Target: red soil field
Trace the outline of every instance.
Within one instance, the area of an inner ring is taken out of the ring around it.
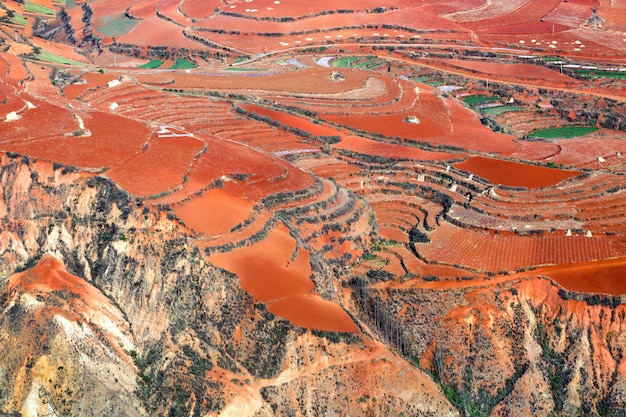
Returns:
[[[626,156],[626,141],[622,135],[616,132],[607,131],[588,135],[582,137],[554,140],[562,149],[557,155],[547,160],[566,165],[581,166],[597,162],[597,157],[602,157],[608,160],[620,153]]]
[[[90,130],[92,135],[88,137],[78,137],[72,136],[62,137],[59,132],[72,132],[78,129],[78,123],[67,111],[35,100],[37,108],[25,111],[22,119],[16,122],[11,122],[10,127],[14,124],[18,130],[11,132],[8,136],[12,138],[18,138],[2,145],[3,149],[21,153],[46,160],[60,162],[64,164],[88,168],[103,168],[117,165],[141,150],[150,132],[145,126],[137,122],[106,113],[95,112],[82,115],[86,129]],[[18,133],[25,126],[30,126],[28,131],[32,134],[32,139]],[[41,127],[35,130],[32,126]]]
[[[6,53],[0,53],[0,56],[7,62],[8,66],[8,71],[7,76],[8,80],[16,82],[27,79],[29,75],[21,60],[14,55]]]
[[[264,108],[259,106],[251,105],[243,105],[242,108],[249,112],[253,112],[289,126],[303,130],[317,136],[329,136],[338,135],[339,131],[335,128],[313,123],[306,119],[281,112]]]
[[[521,24],[534,22],[540,20],[558,6],[561,2],[561,0],[531,0],[512,12],[505,15],[485,20],[474,22],[467,22],[464,25],[474,30],[489,27],[498,27],[516,24]]]
[[[382,14],[361,12],[349,14],[349,26],[353,27],[345,30],[346,23],[346,14],[329,14],[311,17],[288,22],[253,20],[229,15],[219,15],[198,23],[196,27],[230,32],[234,28],[245,27],[245,32],[250,34],[263,33],[272,33],[285,34],[274,40],[265,36],[259,37],[258,42],[264,42],[271,45],[295,32],[304,32],[304,38],[323,39],[336,39],[336,35],[340,34],[344,37],[351,37],[356,33],[355,37],[372,36],[375,32],[382,36],[388,35],[395,36],[397,29],[375,28],[383,22],[391,28],[392,25],[419,31],[429,31],[436,27],[449,32],[454,31],[462,33],[466,39],[469,39],[469,30],[447,19],[424,12],[422,8],[405,8],[391,11]],[[198,31],[199,35],[213,39],[215,34]],[[405,37],[410,38],[412,32],[406,32]],[[255,17],[262,15],[259,13],[249,13]],[[415,14],[420,14],[420,19],[415,19]]]
[[[187,17],[198,20],[204,19],[214,14],[216,8],[223,6],[225,9],[229,10],[228,6],[224,6],[224,2],[217,0],[184,0],[176,2],[183,14]]]
[[[371,115],[365,118],[361,115],[345,116],[321,115],[323,119],[358,129],[393,137],[398,136],[412,140],[426,142],[436,145],[446,145],[471,150],[475,150],[506,155],[515,152],[519,146],[511,137],[494,132],[481,124],[476,114],[455,100],[451,100],[436,96],[434,92],[422,91],[415,108],[400,115]],[[405,118],[415,116],[420,120],[419,124],[406,123]]]
[[[474,156],[463,162],[454,164],[456,168],[474,173],[494,183],[510,186],[517,186],[529,188],[538,188],[552,186],[566,179],[579,175],[579,171],[569,171],[500,160],[478,156]]]
[[[353,4],[345,4],[339,5],[336,1],[330,0],[323,0],[312,2],[303,2],[281,1],[277,4],[274,0],[256,0],[243,3],[236,3],[234,9],[228,4],[221,6],[222,10],[257,17],[273,16],[274,17],[295,17],[315,14],[324,11],[343,9],[357,11],[362,11],[381,6],[380,2],[373,0],[366,0]],[[413,6],[417,3],[423,3],[423,0],[399,0],[394,2],[394,7],[401,8],[409,7]],[[193,17],[199,18],[206,17],[208,9],[199,10],[199,13]],[[252,10],[257,9],[256,13],[251,11],[246,12],[246,9]],[[194,0],[193,3],[197,3],[201,0]],[[190,0],[185,0],[185,4]],[[272,10],[267,10],[269,6]]]
[[[108,82],[119,78],[116,74],[106,73],[104,74],[92,72],[84,74],[81,78],[81,82],[68,85],[63,91],[67,99],[73,100],[80,96],[84,92],[89,89],[97,87],[106,86]]]
[[[553,28],[555,33],[563,32],[569,30],[571,27],[560,24],[554,24],[550,22],[528,22],[530,23],[516,24],[492,28],[479,29],[476,33],[483,34],[488,34],[492,35],[496,34],[517,35],[539,35],[537,34],[551,35]]]
[[[202,142],[194,138],[186,137],[177,137],[173,138],[152,138],[146,150],[120,162],[106,172],[106,176],[114,181],[128,192],[137,196],[151,196],[170,191],[178,186],[183,182],[183,178],[188,172],[195,157],[203,148]]]
[[[333,145],[334,148],[346,150],[364,154],[389,158],[400,159],[428,160],[435,161],[444,161],[464,158],[465,154],[438,152],[427,151],[406,146],[376,141],[356,136],[347,136],[342,139],[340,143]]]
[[[581,262],[606,259],[623,255],[623,246],[610,237],[599,235],[588,237],[582,235],[566,236],[564,232],[535,236],[527,236],[496,234],[463,229],[447,224],[443,224],[430,235],[432,243],[420,245],[416,248],[426,259],[434,260],[451,265],[458,264],[467,266],[482,271],[513,271],[519,268],[533,266]],[[454,241],[454,245],[449,244]]]
[[[556,281],[565,288],[575,291],[597,293],[612,294],[617,295],[626,294],[626,281],[624,277],[626,274],[626,258],[618,258],[602,261],[588,262],[573,264],[567,264],[550,267],[539,268],[532,273],[536,275],[544,275],[548,276]]]
[[[222,189],[211,189],[201,196],[183,204],[175,208],[174,212],[185,224],[196,232],[208,235],[213,236],[225,233],[229,231],[235,226],[247,219],[253,209],[253,204],[247,200],[232,195]]]
[[[356,331],[356,326],[347,314],[337,304],[323,301],[320,296],[314,293],[314,285],[309,277],[311,273],[309,252],[300,247],[295,260],[290,260],[295,249],[295,242],[284,225],[280,224],[269,232],[266,238],[252,246],[239,248],[227,253],[217,253],[209,257],[209,261],[238,275],[243,288],[252,294],[255,299],[267,303],[269,311],[276,313],[298,325],[321,330],[346,331]],[[303,303],[309,304],[309,309],[302,309]]]
[[[182,28],[166,20],[154,16],[141,21],[138,25],[129,32],[116,38],[119,42],[143,45],[151,45],[162,46],[166,45],[180,48],[199,49],[200,44],[184,37]]]
[[[309,69],[277,74],[268,75],[255,73],[251,76],[232,71],[227,71],[216,73],[187,74],[183,73],[151,74],[135,74],[136,78],[143,83],[156,85],[169,82],[173,80],[173,84],[168,84],[168,88],[227,90],[249,90],[266,95],[276,92],[325,94],[346,92],[363,86],[370,75],[366,72],[346,69],[342,69],[342,73],[346,76],[346,80],[342,82],[334,82],[328,79],[334,69],[328,68],[311,68]]]
[[[450,60],[439,61],[454,67],[467,69],[485,74],[497,76],[507,76],[522,79],[539,79],[556,82],[579,83],[577,80],[562,74],[554,70],[536,65],[526,64],[506,64],[476,61]]]

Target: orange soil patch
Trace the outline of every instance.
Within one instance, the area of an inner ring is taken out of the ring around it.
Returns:
[[[115,38],[122,43],[127,43],[143,45],[162,45],[175,46],[181,48],[201,49],[202,45],[184,37],[182,28],[169,21],[154,16],[141,21],[129,33]]]
[[[225,4],[219,0],[183,0],[175,2],[180,6],[181,12],[186,16],[195,19],[203,19],[208,17],[213,14],[215,9]],[[231,10],[226,6],[224,6],[227,10]]]
[[[7,78],[11,81],[19,82],[18,81],[27,79],[29,75],[21,60],[16,56],[11,54],[5,53],[0,53],[2,57],[8,64],[8,69]]]
[[[235,226],[243,222],[250,214],[253,204],[247,200],[232,195],[222,189],[213,189],[208,191],[203,195],[188,202],[174,209],[175,214],[188,226],[197,232],[214,236],[228,232]]]
[[[295,17],[309,15],[331,10],[337,10],[338,6],[337,2],[333,0],[321,0],[313,2],[298,2],[282,1],[278,4],[274,4],[274,0],[256,0],[251,3],[228,3],[220,8],[224,11],[228,11],[252,16],[288,17]],[[353,4],[347,4],[341,5],[341,8],[353,10],[357,12],[380,6],[380,2],[375,0],[364,0]],[[425,1],[405,0],[394,1],[394,7],[403,8],[412,6]],[[207,13],[207,8],[198,10],[198,14],[193,17],[199,18],[206,17]],[[194,0],[194,3],[200,3],[202,0]],[[231,8],[231,4],[236,6]]]
[[[550,22],[531,22],[519,24],[514,24],[500,27],[481,29],[476,32],[482,34],[484,33],[492,35],[496,34],[517,35],[546,34],[545,35],[552,33],[553,27],[555,33],[567,31],[571,27],[560,24],[554,24]]]
[[[168,83],[168,88],[230,90],[262,90],[264,95],[272,94],[272,92],[290,92],[323,94],[340,93],[363,87],[370,74],[364,71],[341,69],[347,79],[342,82],[334,82],[328,79],[334,69],[326,68],[311,68],[286,73],[274,74],[262,74],[256,73],[252,76],[235,72],[224,71],[216,74],[206,73],[200,73],[136,74],[136,78],[143,83],[159,85],[158,84]]]
[[[391,137],[397,136],[411,140],[431,143],[435,145],[444,145],[467,149],[500,154],[508,154],[516,151],[519,147],[512,137],[496,133],[481,124],[477,115],[455,100],[450,100],[439,97],[432,91],[421,91],[416,107],[401,114],[389,115],[363,115],[357,114],[349,116],[322,115],[324,119],[358,129]],[[413,115],[419,119],[419,124],[406,123],[405,119]]]
[[[546,275],[553,279],[566,288],[574,291],[599,293],[620,295],[626,293],[626,280],[623,279],[626,274],[626,258],[619,258],[610,260],[572,264],[560,265],[552,267],[539,268],[532,273],[535,275]]]
[[[189,180],[184,183],[182,189],[168,196],[159,199],[158,202],[163,204],[174,203],[203,190],[207,185],[224,176],[231,178],[242,175],[245,179],[226,182],[233,190],[237,190],[236,194],[241,196],[250,188],[254,190],[258,184],[256,197],[265,196],[268,191],[261,186],[267,186],[267,182],[286,175],[289,164],[277,158],[272,157],[235,142],[230,141],[211,136],[205,136],[201,138],[208,147],[208,151],[197,158],[187,175]],[[276,187],[286,187],[285,181],[273,181]]]
[[[269,311],[276,313],[298,325],[323,330],[346,331],[356,331],[356,326],[347,313],[343,311],[339,305],[331,302],[324,302],[319,295],[314,293],[314,284],[311,280],[310,254],[303,248],[299,248],[294,260],[295,242],[284,225],[280,224],[271,230],[266,238],[252,246],[238,248],[228,253],[217,253],[209,257],[209,261],[239,276],[242,288],[251,293],[256,299],[267,303]],[[308,308],[302,308],[303,304]]]
[[[338,129],[313,123],[301,117],[295,116],[278,111],[268,109],[254,105],[243,105],[242,107],[249,112],[253,112],[263,116],[269,117],[271,119],[281,123],[298,129],[303,130],[316,136],[328,136],[339,135]]]
[[[5,117],[9,113],[13,111],[17,111],[25,107],[24,101],[19,98],[15,93],[14,87],[4,82],[0,78],[0,117]]]
[[[283,34],[287,37],[294,32],[304,33],[304,38],[331,39],[345,32],[351,37],[371,36],[376,33],[383,37],[398,34],[398,29],[373,29],[383,22],[387,25],[424,31],[429,31],[435,28],[444,31],[455,31],[469,33],[469,30],[448,19],[424,12],[423,9],[411,7],[379,13],[358,12],[344,15],[339,13],[308,17],[294,21],[282,22],[241,18],[241,17],[222,14],[198,23],[196,27],[223,31],[227,32],[240,27],[245,27],[247,33],[270,33]],[[265,36],[254,36],[261,42],[265,43],[276,42],[275,40],[271,41]],[[214,39],[214,33],[199,32],[200,35]],[[262,15],[256,12],[248,14],[255,17]],[[256,5],[251,5],[248,10],[254,8],[261,12]],[[242,13],[244,10],[233,9],[238,13]],[[415,19],[416,14],[420,14],[420,19]],[[277,39],[285,40],[282,35]],[[407,33],[406,37],[411,37],[410,33]]]
[[[515,159],[534,161],[541,161],[557,155],[561,152],[561,147],[555,143],[549,142],[531,142],[522,140],[516,141],[520,146],[519,150],[509,156]]]
[[[381,237],[389,241],[408,243],[409,242],[409,238],[407,233],[397,228],[385,227],[380,226],[379,233]]]
[[[69,291],[80,296],[85,300],[102,303],[109,303],[108,299],[99,291],[84,280],[67,272],[63,264],[51,255],[47,254],[32,269],[19,273],[13,275],[9,277],[9,288],[19,288],[23,291],[46,293],[54,291]]]
[[[408,159],[438,161],[443,161],[463,158],[465,154],[439,152],[427,151],[406,146],[382,142],[368,139],[356,136],[346,136],[340,143],[333,145],[334,148],[346,150],[364,154],[389,158],[402,159]]]
[[[118,78],[117,74],[112,74],[108,73],[104,74],[91,72],[86,74],[82,76],[81,82],[72,84],[67,86],[63,91],[66,97],[71,100],[75,99],[88,89],[107,85],[108,82]]]
[[[110,114],[97,112],[82,115],[86,128],[93,134],[89,137],[61,136],[62,132],[72,132],[78,129],[78,123],[67,110],[41,102],[35,101],[37,108],[25,111],[21,120],[7,124],[13,129],[7,136],[11,139],[3,144],[3,149],[26,154],[35,157],[47,160],[60,162],[64,164],[90,168],[101,168],[117,165],[140,150],[149,134],[149,130],[142,124]],[[24,132],[29,132],[31,136],[26,136]]]
[[[431,234],[431,243],[418,245],[417,249],[426,259],[434,260],[451,265],[458,264],[467,266],[482,271],[513,271],[519,268],[537,265],[547,265],[607,259],[623,255],[623,246],[613,238],[600,235],[589,237],[581,235],[566,236],[565,232],[534,236],[523,236],[504,234],[492,234],[459,228],[448,224],[444,224]],[[449,244],[454,241],[454,245]]]
[[[548,81],[574,83],[578,83],[578,81],[549,68],[530,64],[506,64],[478,61],[452,60],[441,60],[440,62],[456,67],[491,75],[512,77],[520,79],[539,79]]]
[[[510,186],[519,186],[529,188],[536,188],[552,186],[566,179],[579,175],[579,171],[569,171],[532,165],[489,158],[479,156],[475,156],[461,163],[454,164],[455,167],[463,170],[472,172],[494,183]]]
[[[116,165],[105,174],[120,186],[130,193],[139,196],[150,196],[173,190],[183,182],[183,178],[188,172],[195,157],[202,149],[202,142],[194,138],[186,137],[178,137],[174,138],[152,138],[147,149]]]
[[[555,141],[561,148],[561,152],[548,160],[567,165],[579,166],[588,164],[591,162],[597,162],[597,157],[602,157],[606,159],[616,156],[618,152],[623,155],[626,154],[626,141],[621,133],[615,132],[606,132],[597,133],[581,137],[557,140]]]
[[[465,23],[465,26],[475,30],[480,28],[505,26],[515,24],[529,23],[538,21],[558,6],[561,2],[561,0],[532,0],[512,12],[505,15],[481,21]]]
[[[30,40],[33,44],[35,46],[48,51],[55,54],[60,55],[66,58],[87,64],[90,64],[90,62],[85,56],[78,53],[71,46],[53,42],[48,41],[44,39],[32,36]]]
[[[255,184],[248,182],[245,186],[243,195],[253,201],[258,201],[263,198],[273,194],[284,192],[295,192],[313,186],[315,182],[314,178],[309,174],[304,172],[290,164],[277,158],[276,157],[275,162],[284,169],[284,178],[271,178]]]

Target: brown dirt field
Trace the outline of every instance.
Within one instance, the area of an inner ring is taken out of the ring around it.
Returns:
[[[626,293],[626,280],[623,279],[626,272],[626,258],[619,258],[602,261],[560,265],[552,267],[539,268],[532,273],[535,275],[545,275],[553,279],[566,288],[573,291],[610,294],[619,295]]]
[[[406,146],[376,141],[356,136],[345,136],[340,143],[333,145],[334,148],[347,150],[363,154],[398,159],[410,159],[421,160],[442,161],[458,159],[465,157],[465,154],[426,151],[419,149]]]
[[[178,186],[183,182],[183,178],[187,173],[195,157],[203,148],[202,142],[194,138],[184,137],[174,138],[152,138],[149,142],[148,148],[118,163],[106,172],[106,176],[114,181],[128,192],[137,196],[151,196],[170,191]]]
[[[253,207],[252,203],[244,199],[231,195],[226,191],[222,189],[213,189],[208,191],[203,195],[175,208],[174,213],[189,227],[198,233],[214,236],[228,232],[235,226],[248,218]]]
[[[453,165],[457,168],[474,173],[496,184],[511,186],[516,186],[530,188],[538,188],[552,186],[566,179],[579,175],[580,171],[569,171],[526,164],[506,161],[478,156],[474,156],[465,161]]]

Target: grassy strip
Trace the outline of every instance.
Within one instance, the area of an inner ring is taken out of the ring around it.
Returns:
[[[113,16],[104,16],[102,19],[102,25],[97,27],[97,30],[101,33],[108,36],[120,36],[125,34],[131,31],[139,22],[135,20],[129,19],[123,14],[119,15]]]
[[[26,1],[24,5],[24,10],[27,12],[49,15],[56,15],[56,11],[47,7],[27,1]]]
[[[19,14],[15,14],[10,20],[12,23],[20,25],[25,26],[27,25],[27,21],[23,16]]]
[[[359,63],[359,58],[355,57],[343,57],[332,61],[331,66],[336,67],[345,68],[357,65],[358,61]]]
[[[230,71],[251,71],[255,72],[259,71],[263,71],[263,69],[259,68],[241,67],[230,67],[225,69],[225,70]]]
[[[236,59],[233,63],[233,64],[237,64],[245,61],[250,59],[250,57],[248,56],[243,56],[245,57],[240,57]]]
[[[570,138],[582,136],[594,132],[599,129],[595,127],[581,126],[564,126],[562,127],[553,127],[534,131],[529,134],[530,137],[546,139],[565,138]]]
[[[502,106],[487,108],[483,109],[484,113],[490,114],[493,115],[500,115],[508,112],[515,111],[521,111],[525,109],[522,107],[516,106],[504,105]]]
[[[626,79],[626,72],[620,71],[595,70],[590,70],[574,69],[573,72],[577,75],[582,77],[591,79],[602,78],[622,79]]]
[[[36,59],[48,62],[62,64],[77,66],[86,66],[85,63],[66,58],[59,55],[54,54],[44,50],[41,50],[37,56]]]
[[[152,60],[142,65],[138,66],[138,68],[151,69],[159,68],[163,63],[163,61],[158,59],[154,60]]]
[[[471,95],[473,96],[468,96],[463,98],[463,101],[470,106],[474,106],[492,102],[495,101],[499,101],[502,99],[499,97],[493,96],[475,95]]]
[[[197,68],[196,64],[190,61],[183,58],[177,58],[176,62],[175,63],[172,67],[169,68],[173,69],[188,69]]]

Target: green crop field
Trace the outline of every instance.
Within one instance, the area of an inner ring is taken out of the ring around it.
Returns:
[[[190,61],[183,58],[177,58],[177,59],[174,65],[169,68],[174,69],[192,69],[197,67],[196,64]]]
[[[23,16],[19,14],[15,14],[10,20],[11,22],[20,25],[25,26],[27,25],[27,21]]]
[[[139,66],[139,68],[154,69],[160,67],[163,63],[163,61],[158,59],[154,60],[152,60],[144,64]]]
[[[467,104],[471,106],[475,106],[487,103],[496,101],[500,101],[502,99],[499,97],[493,96],[475,95],[471,95],[473,96],[469,96],[463,97],[463,101]]]
[[[343,68],[353,66],[358,62],[359,58],[355,57],[344,57],[332,61],[332,66],[337,67]]]
[[[601,78],[626,79],[626,72],[620,71],[595,70],[578,69],[574,69],[573,72],[577,75],[582,77],[592,79]]]
[[[78,61],[66,58],[62,56],[51,53],[47,51],[40,51],[37,55],[37,59],[48,62],[68,65],[79,66],[86,66],[86,64]]]
[[[49,15],[56,15],[56,11],[52,9],[43,6],[27,1],[24,4],[24,10],[28,12]]]
[[[263,71],[264,70],[260,68],[246,67],[230,67],[225,69],[228,71],[239,71],[243,72],[248,71],[255,72],[259,71]]]
[[[487,113],[493,115],[500,115],[508,112],[515,111],[521,111],[525,109],[523,107],[507,105],[502,105],[504,106],[492,107],[483,109],[485,113]]]
[[[529,134],[530,137],[546,139],[565,138],[570,138],[582,136],[593,132],[599,129],[595,127],[581,126],[564,126],[562,127],[553,127],[534,131]]]
[[[97,30],[101,33],[108,36],[120,36],[125,34],[131,31],[139,22],[136,20],[129,19],[123,14],[119,15],[113,16],[104,16],[101,20],[97,26]]]

